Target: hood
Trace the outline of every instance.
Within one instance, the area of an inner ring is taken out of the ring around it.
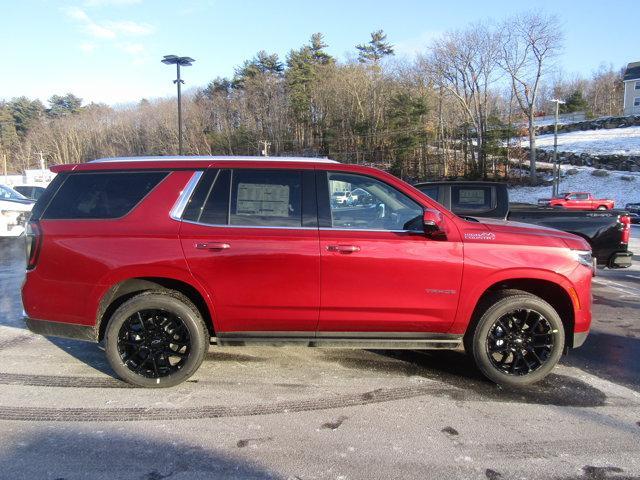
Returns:
[[[496,219],[481,218],[479,223],[468,222],[469,228],[465,228],[463,234],[465,241],[474,240],[488,240],[494,243],[527,245],[532,246],[551,246],[567,248],[578,250],[592,250],[586,240],[574,234],[542,226]]]
[[[0,210],[30,211],[31,211],[36,201],[29,199],[6,199],[2,198],[4,199],[0,199]]]

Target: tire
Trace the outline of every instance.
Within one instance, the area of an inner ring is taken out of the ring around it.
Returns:
[[[481,315],[465,337],[466,351],[472,355],[478,368],[487,378],[500,385],[513,386],[528,385],[539,381],[549,374],[558,362],[564,349],[565,335],[562,320],[554,308],[544,300],[534,295],[518,290],[504,290],[488,298],[480,308]],[[527,328],[519,329],[519,322]]]
[[[599,207],[598,205],[597,210],[607,210],[607,207],[602,205],[600,206]]]
[[[159,388],[175,386],[189,378],[200,366],[208,349],[209,341],[208,330],[198,310],[188,298],[178,292],[170,290],[149,290],[136,295],[125,302],[115,311],[109,320],[105,334],[105,351],[110,365],[119,377],[129,383],[140,387]]]

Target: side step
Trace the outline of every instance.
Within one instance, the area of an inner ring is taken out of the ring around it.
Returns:
[[[344,333],[340,332],[322,333],[317,336],[309,336],[309,332],[278,332],[285,335],[273,335],[277,332],[226,332],[210,338],[210,344],[220,346],[271,346],[275,347],[290,346],[320,348],[378,349],[406,349],[410,350],[457,349],[462,347],[463,335],[439,334],[429,334],[409,332],[405,333],[388,333],[355,332]]]

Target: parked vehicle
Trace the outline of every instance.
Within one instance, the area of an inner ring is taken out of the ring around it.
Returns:
[[[417,184],[417,188],[458,215],[482,218],[492,218],[538,225],[568,232],[580,236],[589,242],[595,260],[599,266],[614,268],[625,268],[631,266],[633,253],[628,251],[631,218],[626,211],[611,210],[603,211],[571,211],[548,208],[539,208],[534,205],[524,204],[509,204],[507,185],[495,182],[453,181],[455,182],[428,182]]]
[[[629,213],[640,214],[640,203],[629,203],[625,205],[625,210],[629,212]]]
[[[640,224],[640,214],[636,213],[629,213],[631,224]]]
[[[9,236],[21,236],[24,232],[24,226],[28,216],[35,202],[27,198],[11,188],[5,185],[0,185],[0,237]]]
[[[615,205],[613,200],[609,199],[597,199],[592,194],[584,192],[571,192],[569,193],[564,193],[560,198],[553,198],[548,201],[548,204],[542,206],[549,206],[553,208],[563,208],[575,210],[609,210],[613,209]]]
[[[337,191],[332,193],[331,199],[333,204],[343,206],[351,205],[353,202],[352,192],[348,191]]]
[[[13,189],[29,199],[36,200],[45,192],[46,186],[40,185],[14,185]]]
[[[566,349],[578,347],[585,341],[591,322],[591,256],[587,242],[579,236],[529,225],[513,225],[495,220],[471,221],[458,217],[398,178],[376,169],[326,160],[207,157],[173,159],[164,157],[143,159],[108,159],[85,164],[53,166],[58,175],[36,205],[29,226],[27,241],[28,265],[22,296],[27,325],[35,333],[104,342],[107,359],[118,376],[133,384],[148,387],[174,386],[191,376],[200,365],[209,345],[290,345],[318,347],[417,349],[452,349],[464,347],[487,378],[504,385],[524,385],[546,377]],[[341,188],[365,190],[374,200],[372,204],[342,208],[332,204],[330,193]]]

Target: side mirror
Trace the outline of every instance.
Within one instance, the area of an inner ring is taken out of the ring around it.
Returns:
[[[445,235],[443,228],[443,218],[440,212],[436,210],[430,209],[425,209],[423,215],[423,227],[425,235],[429,237],[439,237]]]

